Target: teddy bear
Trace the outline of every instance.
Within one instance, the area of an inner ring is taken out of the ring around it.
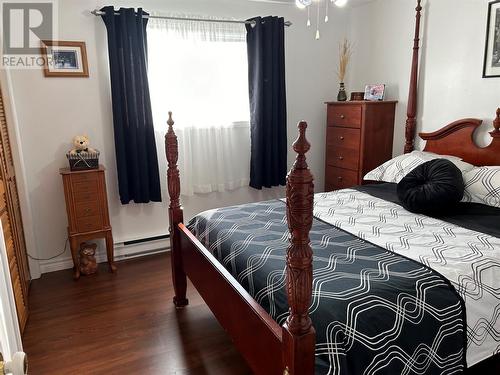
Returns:
[[[85,243],[80,244],[80,262],[79,266],[80,272],[84,275],[90,275],[96,273],[97,269],[97,264],[95,254],[97,246],[95,243],[91,244]]]
[[[73,144],[74,148],[70,151],[70,154],[79,154],[83,152],[91,153],[95,153],[97,151],[96,150],[89,147],[89,142],[90,144],[89,138],[85,135],[78,135],[73,138]]]

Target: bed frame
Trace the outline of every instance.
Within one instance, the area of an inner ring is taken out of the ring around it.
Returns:
[[[286,267],[286,288],[290,315],[282,327],[249,295],[237,281],[184,225],[183,212],[180,202],[180,179],[178,167],[178,143],[173,128],[174,122],[170,111],[165,141],[168,164],[167,180],[170,199],[169,211],[172,270],[175,295],[173,302],[178,309],[189,305],[186,296],[187,276],[191,281],[244,357],[255,374],[314,375],[315,349],[315,331],[308,313],[312,291],[312,250],[309,243],[309,233],[313,218],[313,197],[314,191],[313,178],[306,161],[306,154],[310,147],[305,135],[307,124],[301,121],[298,126],[299,134],[292,147],[297,154],[296,160],[287,177],[287,221],[291,237],[287,252]],[[500,165],[500,108],[491,133],[494,142],[487,148],[477,148],[472,139],[473,131],[481,124],[480,120],[470,119],[460,120],[434,133],[420,134],[421,138],[427,141],[425,150],[441,154],[456,155],[475,165]],[[413,151],[416,126],[419,47],[421,0],[417,0],[415,33],[407,118],[405,152]],[[497,366],[498,361],[494,360],[492,366]]]

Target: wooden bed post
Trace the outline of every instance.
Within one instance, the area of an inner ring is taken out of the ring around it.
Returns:
[[[314,190],[313,177],[308,167],[305,155],[311,146],[306,139],[305,134],[307,122],[300,122],[298,126],[299,130],[299,135],[293,146],[294,151],[298,154],[295,162],[287,177],[287,187],[286,192],[287,204],[287,220],[291,238],[287,253],[286,268],[286,288],[289,306],[289,316],[283,327],[283,348],[284,374],[297,375],[314,375],[315,351],[315,333],[309,313],[312,295],[312,261],[313,253],[310,245],[309,232],[312,227]]]
[[[414,41],[412,62],[410,82],[407,111],[407,116],[405,134],[406,141],[404,151],[406,153],[411,153],[414,149],[414,141],[416,133],[417,96],[418,82],[419,56],[420,28],[421,12],[422,8],[421,4],[421,0],[417,0],[416,15],[416,19]]]
[[[169,229],[170,235],[172,275],[175,293],[173,300],[176,307],[179,308],[186,306],[188,302],[186,295],[187,281],[183,266],[181,245],[180,240],[180,231],[178,225],[183,222],[183,210],[180,204],[180,174],[177,166],[178,156],[178,144],[177,137],[173,129],[174,122],[172,118],[172,112],[169,112],[168,126],[168,130],[165,136],[165,140],[166,156],[168,161],[167,180],[169,194],[170,198],[169,213]]]

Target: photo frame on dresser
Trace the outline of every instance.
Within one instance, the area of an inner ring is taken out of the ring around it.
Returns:
[[[500,77],[500,0],[496,0],[489,3],[486,37],[486,42],[484,58],[483,78],[496,78]]]

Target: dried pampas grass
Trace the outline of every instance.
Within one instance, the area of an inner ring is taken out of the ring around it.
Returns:
[[[353,45],[345,38],[339,45],[339,65],[337,71],[337,76],[340,82],[343,83],[346,75],[348,65],[350,61],[353,51]]]

